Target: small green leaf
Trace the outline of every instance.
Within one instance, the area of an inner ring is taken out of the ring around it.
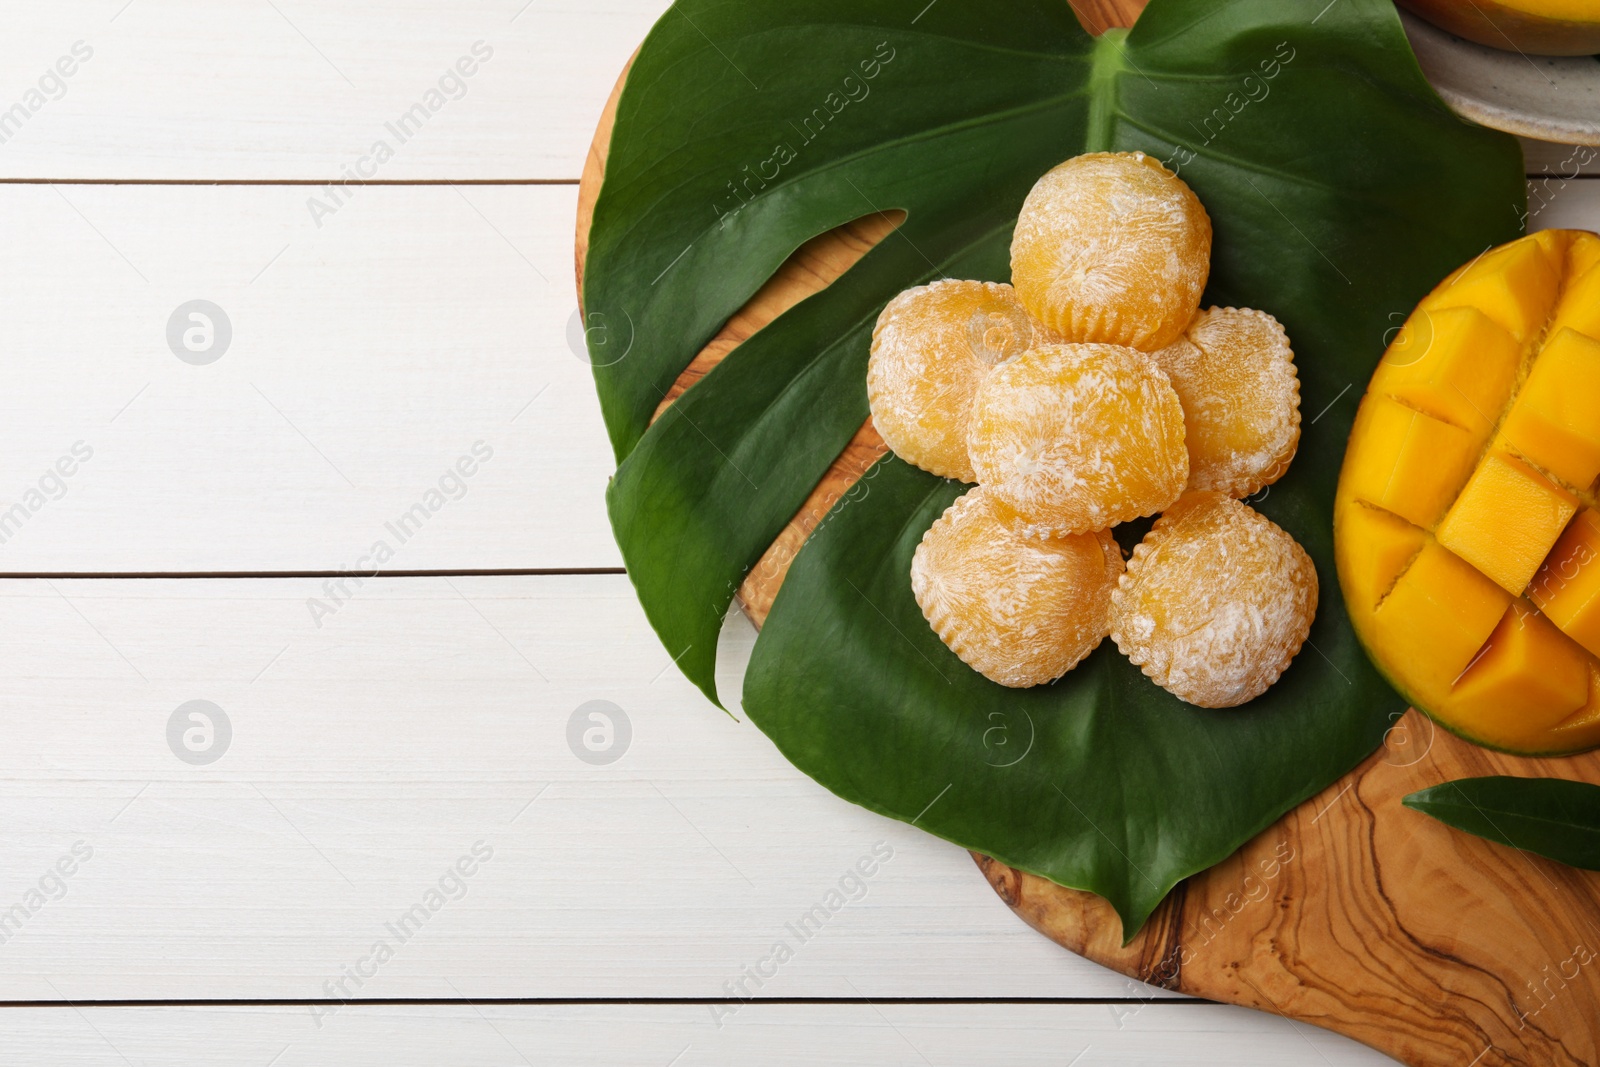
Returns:
[[[1565,779],[1492,776],[1446,782],[1405,796],[1402,803],[1457,829],[1586,870],[1600,870],[1600,786]]]

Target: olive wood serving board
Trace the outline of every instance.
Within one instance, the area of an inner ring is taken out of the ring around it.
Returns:
[[[1600,877],[1460,833],[1400,804],[1403,795],[1448,779],[1494,774],[1565,777],[1600,783],[1600,753],[1541,761],[1491,752],[1460,741],[1413,710],[1396,719],[1381,748],[1362,764],[1271,826],[1226,861],[1181,883],[1126,946],[1119,919],[1106,901],[974,854],[977,865],[1001,899],[1031,926],[1067,949],[1142,982],[1221,1002],[1244,1005],[1337,1031],[1418,1067],[1600,1065]],[[860,219],[805,243],[696,357],[662,401],[663,409],[741,342],[796,303],[837,279],[900,221],[883,214]],[[741,586],[738,602],[757,627],[763,622],[795,552],[828,510],[887,449],[868,419]],[[576,233],[576,265],[580,291],[593,206],[600,187],[624,71],[602,114],[580,183]],[[1133,22],[1145,0],[1077,0],[1079,18],[1093,32]]]

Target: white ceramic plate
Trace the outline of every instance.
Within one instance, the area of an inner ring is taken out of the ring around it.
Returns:
[[[1527,55],[1485,47],[1454,36],[1411,14],[1401,11],[1402,20],[1423,71],[1445,102],[1457,113],[1480,124],[1526,137],[1569,144],[1600,145],[1600,61],[1593,57],[1552,57]]]

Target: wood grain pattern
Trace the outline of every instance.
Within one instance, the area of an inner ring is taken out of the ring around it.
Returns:
[[[1337,1030],[1413,1065],[1571,1065],[1596,1063],[1600,992],[1600,877],[1465,836],[1400,805],[1403,794],[1452,778],[1489,774],[1550,775],[1600,782],[1600,758],[1592,754],[1563,760],[1532,760],[1492,753],[1460,741],[1411,710],[1397,722],[1386,745],[1355,770],[1258,836],[1228,860],[1181,885],[1128,947],[1121,946],[1118,918],[1102,900],[977,857],[992,886],[1021,917],[1046,935],[1083,956],[1165,988],[1266,1010]]]
[[[1227,860],[1181,884],[1134,939],[1124,945],[1119,919],[1104,900],[978,856],[974,857],[997,894],[1032,927],[1078,954],[1151,985],[1258,1009],[1340,1032],[1417,1067],[1573,1065],[1600,1063],[1600,877],[1460,834],[1399,804],[1404,794],[1447,779],[1484,774],[1551,775],[1600,782],[1600,754],[1540,761],[1498,754],[1461,742],[1410,710],[1391,727],[1383,747],[1350,773],[1275,823]],[[759,626],[795,552],[824,511],[848,489],[884,448],[868,421],[742,586],[739,601]],[[761,291],[770,307],[789,306],[832,280],[816,262],[843,263],[869,233],[818,237]],[[1082,0],[1079,17],[1092,30],[1132,22],[1141,0]],[[582,221],[600,184],[603,147],[591,153],[579,214]],[[673,395],[691,386],[704,369],[690,366]],[[596,132],[597,147],[610,138],[604,123]],[[840,241],[836,258],[819,245]]]

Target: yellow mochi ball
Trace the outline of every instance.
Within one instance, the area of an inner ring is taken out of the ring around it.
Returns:
[[[1180,339],[1151,356],[1170,377],[1185,412],[1191,489],[1214,489],[1235,497],[1247,497],[1281,477],[1294,457],[1300,436],[1299,385],[1289,338],[1277,320],[1264,312],[1246,309],[1213,308],[1197,313]]]
[[[1148,155],[1137,153],[1090,153],[1066,161],[1045,174],[1031,190],[1019,214],[1011,247],[1012,282],[1029,313],[1069,341],[1111,343],[1153,352],[1176,340],[1196,311],[1209,274],[1212,228],[1206,211],[1188,185]]]
[[[1149,357],[1132,349],[1102,344],[1069,344],[1038,347],[996,368],[977,391],[968,433],[968,448],[979,483],[989,489],[1009,523],[1025,536],[1067,535],[1101,529],[1164,509],[1178,498],[1189,476],[1182,407],[1170,381]]]
[[[884,441],[900,458],[931,473],[968,482],[975,480],[965,441],[972,400],[980,384],[996,365],[1049,338],[1048,332],[1029,318],[1009,284],[964,280],[943,280],[902,292],[884,307],[874,331],[867,380],[869,404],[874,424]]]
[[[1107,635],[1110,594],[1124,564],[1120,550],[1107,531],[1059,538],[1021,538],[998,515],[992,495],[980,486],[958,499],[929,529],[914,554],[910,581],[916,600],[934,631],[964,662],[993,681],[1009,687],[1027,687],[1051,681],[1078,665]]]
[[[1318,604],[1318,580],[1312,560],[1292,536],[1242,502],[1213,491],[1191,491],[1163,515],[1135,549],[1112,597],[1111,635],[1120,650],[1151,679],[1185,702],[1212,709],[1243,704],[1266,691],[1289,665],[1308,635]]]

